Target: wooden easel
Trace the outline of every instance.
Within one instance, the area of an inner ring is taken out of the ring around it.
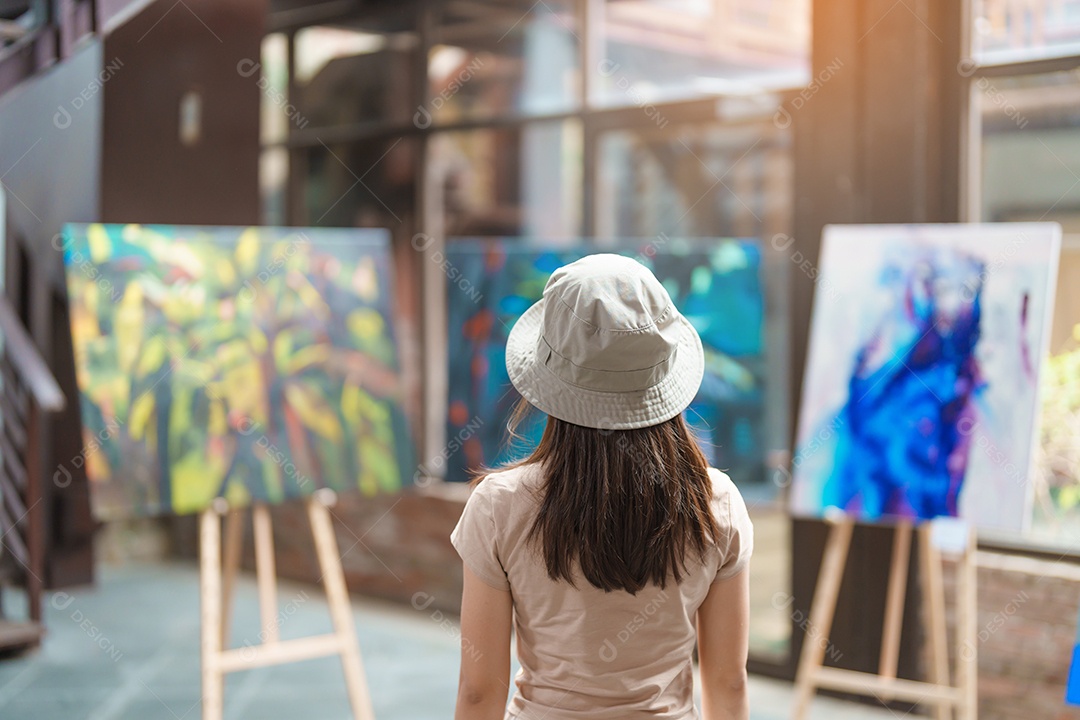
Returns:
[[[817,639],[807,638],[803,645],[796,677],[796,696],[792,716],[794,720],[803,720],[816,689],[822,688],[875,697],[883,701],[897,699],[933,706],[935,720],[951,720],[955,708],[957,720],[977,720],[977,618],[975,544],[973,531],[969,528],[962,552],[958,552],[956,607],[956,683],[951,683],[946,642],[945,597],[942,576],[942,554],[933,540],[931,522],[918,527],[924,620],[926,624],[928,681],[913,681],[896,677],[913,526],[910,521],[902,521],[896,526],[888,585],[879,669],[876,674],[823,666],[824,658],[854,527],[853,519],[829,519],[831,525],[809,617],[809,627],[814,629]]]
[[[266,504],[252,506],[255,557],[260,609],[261,643],[240,648],[227,649],[233,591],[241,554],[243,533],[243,510],[231,510],[222,502],[202,512],[200,519],[200,564],[202,695],[203,720],[223,720],[224,675],[236,671],[300,661],[330,655],[340,655],[350,702],[355,720],[375,720],[355,630],[341,562],[328,508],[337,501],[332,490],[322,489],[305,500],[334,629],[330,634],[280,641],[277,602],[277,586],[270,511]],[[224,562],[221,544],[221,515],[226,515]]]

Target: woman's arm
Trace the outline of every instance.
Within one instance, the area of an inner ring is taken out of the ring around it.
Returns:
[[[715,581],[698,611],[697,618],[700,676],[702,687],[703,720],[749,720],[746,667],[749,641],[749,572],[745,569],[733,577]]]
[[[455,720],[503,720],[509,687],[510,665],[510,642],[512,619],[512,601],[510,592],[493,588],[481,580],[465,565],[461,620],[461,640],[462,644],[461,665]]]

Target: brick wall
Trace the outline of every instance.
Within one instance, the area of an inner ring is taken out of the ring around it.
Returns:
[[[977,556],[978,570],[978,618],[979,720],[1080,720],[1080,708],[1064,705],[1065,688],[1080,609],[1080,565],[1062,560],[1058,561],[980,551]],[[947,593],[952,591],[951,572],[946,578]]]
[[[348,587],[355,594],[411,603],[457,613],[460,609],[462,570],[460,560],[448,538],[459,518],[469,493],[468,486],[456,484],[437,484],[428,489],[414,489],[397,496],[366,498],[356,493],[343,494],[331,510]],[[298,502],[272,508],[278,574],[284,577],[314,582],[321,577],[315,556],[311,534],[304,506]],[[253,566],[249,537],[246,543],[249,567]]]

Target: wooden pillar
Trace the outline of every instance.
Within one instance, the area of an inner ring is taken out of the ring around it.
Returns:
[[[930,0],[815,0],[813,10],[812,82],[798,98],[785,106],[795,133],[795,193],[794,242],[785,252],[817,263],[822,229],[828,223],[891,223],[950,222],[959,220],[963,79],[956,68],[964,55],[961,40],[967,17],[967,2],[943,3]],[[889,528],[856,527],[832,640],[844,668],[875,671],[879,660],[893,533]],[[803,631],[796,619],[807,616],[827,533],[821,521],[796,520],[792,531],[793,611],[792,669],[801,649]],[[792,374],[793,408],[799,405],[815,282],[794,263],[791,270]],[[919,627],[917,571],[909,579],[897,672],[902,676],[914,674]]]

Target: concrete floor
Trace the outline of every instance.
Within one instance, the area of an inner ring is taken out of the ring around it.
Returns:
[[[46,623],[49,633],[41,650],[0,661],[0,718],[7,720],[116,720],[196,720],[200,715],[198,569],[183,563],[102,567],[97,587],[51,595],[46,604]],[[452,717],[458,669],[457,629],[438,614],[373,601],[355,600],[354,613],[377,717],[381,720],[444,720]],[[239,673],[228,678],[225,718],[332,720],[351,718],[339,662],[334,657]],[[327,609],[321,593],[309,586],[283,582],[279,590],[279,617],[283,639],[330,631]],[[779,720],[788,717],[792,691],[788,683],[754,677],[750,681],[753,720]],[[238,586],[232,645],[257,644],[260,632],[255,585],[251,576],[242,576]],[[811,717],[822,720],[862,720],[894,717],[889,711],[823,698],[815,701]],[[5,598],[8,609],[15,609],[18,598]]]

